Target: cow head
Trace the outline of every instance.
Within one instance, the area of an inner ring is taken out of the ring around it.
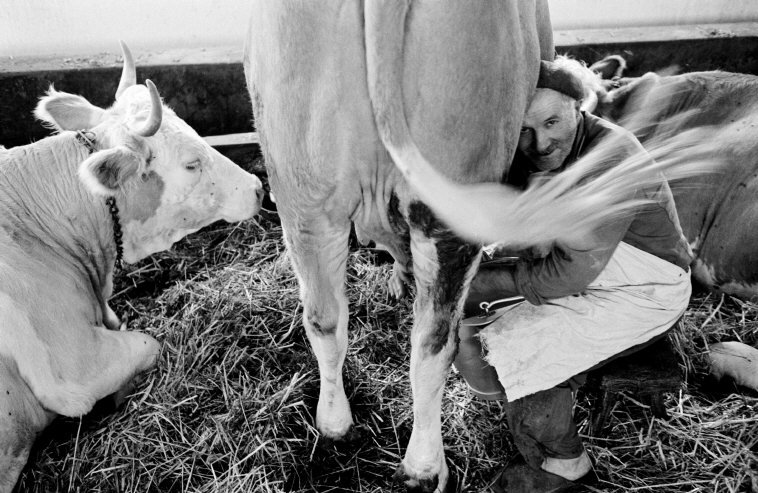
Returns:
[[[145,85],[136,85],[136,73],[131,55],[123,42],[124,66],[114,105],[106,110],[96,107],[82,97],[52,90],[38,104],[35,115],[58,131],[85,130],[93,137],[96,149],[79,167],[79,177],[93,194],[115,197],[123,226],[124,260],[133,262],[158,251],[164,250],[186,235],[217,220],[238,221],[250,218],[259,211],[263,192],[261,183],[257,177],[244,171],[211,147],[188,125],[169,108],[162,104],[156,87],[148,80]]]

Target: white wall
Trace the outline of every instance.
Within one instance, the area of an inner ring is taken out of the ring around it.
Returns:
[[[123,39],[135,53],[139,52],[181,48],[211,47],[225,45],[242,45],[249,17],[249,2],[242,0],[0,0],[0,56],[74,55],[107,52],[120,53],[118,40]]]
[[[92,54],[104,52],[119,53],[118,40],[123,38],[135,52],[182,48],[215,47],[225,45],[242,45],[250,10],[245,0],[0,0],[0,56],[31,56]],[[584,28],[758,21],[758,0],[549,0],[555,30]]]
[[[676,25],[710,23],[758,22],[758,1],[754,0],[549,0],[551,18],[555,30],[618,27]]]

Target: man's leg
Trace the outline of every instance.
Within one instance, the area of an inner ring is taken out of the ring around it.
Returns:
[[[585,475],[592,467],[586,454],[573,419],[574,398],[571,384],[567,382],[556,387],[527,396],[512,402],[507,403],[506,410],[509,426],[517,448],[529,466],[534,469],[543,469],[573,481]]]
[[[506,413],[510,429],[517,448],[524,459],[525,464],[516,463],[508,466],[496,477],[491,485],[491,490],[497,493],[549,493],[576,491],[574,482],[586,476],[591,471],[591,463],[585,451],[573,420],[574,392],[578,383],[583,382],[583,375],[556,387],[529,395],[515,401],[506,403]]]

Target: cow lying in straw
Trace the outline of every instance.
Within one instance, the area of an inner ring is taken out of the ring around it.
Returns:
[[[261,182],[215,151],[167,107],[163,106],[154,84],[137,85],[135,69],[128,49],[124,46],[124,67],[114,106],[105,110],[94,106],[80,96],[52,90],[39,101],[35,115],[60,133],[33,144],[0,152],[0,492],[11,492],[36,437],[58,414],[73,417],[89,412],[96,401],[123,388],[135,375],[154,366],[159,350],[159,342],[145,334],[121,330],[121,322],[107,304],[112,293],[114,266],[122,260],[131,263],[165,249],[184,236],[216,220],[238,221],[250,218],[259,211],[262,192]]]

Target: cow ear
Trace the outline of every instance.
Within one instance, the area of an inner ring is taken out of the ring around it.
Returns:
[[[90,191],[99,195],[113,195],[132,177],[138,173],[141,168],[142,160],[135,152],[123,146],[117,147],[96,152],[79,165],[79,175],[81,180]]]
[[[86,130],[94,127],[101,122],[105,111],[98,107],[91,104],[84,98],[77,95],[56,91],[51,87],[46,96],[41,98],[34,112],[36,118],[46,123],[53,128],[60,131],[69,130]]]
[[[631,114],[640,108],[636,107],[652,88],[657,84],[660,78],[656,73],[648,72],[642,76],[634,79],[630,82],[622,86],[607,93],[598,106],[598,112],[601,116],[609,118],[614,122],[618,122],[623,115]],[[628,103],[632,105],[627,107]]]

